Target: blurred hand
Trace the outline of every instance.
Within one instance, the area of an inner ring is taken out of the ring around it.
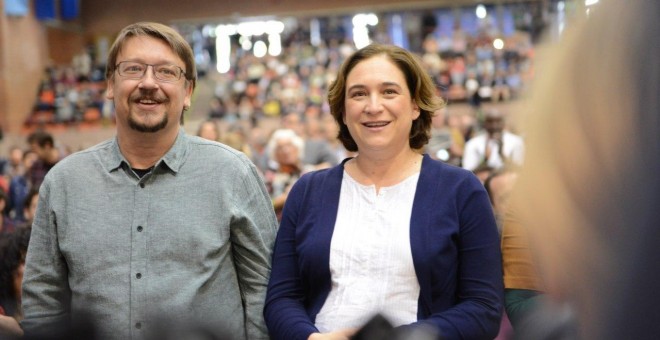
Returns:
[[[308,340],[349,340],[351,336],[353,336],[357,331],[357,329],[351,329],[345,329],[333,332],[325,333],[314,333],[309,336]]]
[[[17,320],[12,317],[8,316],[0,315],[0,339],[2,335],[6,335],[19,338],[23,336],[23,331],[19,324]]]
[[[491,134],[490,135],[490,139],[495,141],[499,145],[501,145],[503,140],[503,134],[500,132],[495,132]]]
[[[503,133],[499,132],[496,132],[492,134],[491,133],[490,138],[491,140],[495,141],[498,147],[498,153],[504,160]]]

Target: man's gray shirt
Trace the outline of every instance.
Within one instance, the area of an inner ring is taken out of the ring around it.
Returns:
[[[187,135],[181,130],[173,146],[156,165],[153,171],[140,179],[132,170],[120,151],[116,138],[67,157],[49,172],[40,190],[38,207],[28,251],[23,286],[24,319],[21,324],[27,334],[44,331],[58,324],[91,319],[101,338],[134,339],[153,336],[154,332],[198,328],[212,328],[237,339],[257,339],[268,338],[262,312],[270,269],[271,254],[277,223],[268,194],[254,166],[246,156],[224,145]]]

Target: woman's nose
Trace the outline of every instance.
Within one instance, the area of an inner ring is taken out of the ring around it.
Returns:
[[[370,96],[366,104],[365,111],[365,113],[379,113],[382,108],[381,98],[378,97],[380,96]]]

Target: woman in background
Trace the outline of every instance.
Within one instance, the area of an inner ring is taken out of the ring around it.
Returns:
[[[264,173],[264,181],[273,204],[273,207],[279,220],[281,220],[282,209],[293,184],[297,181],[302,174],[312,169],[314,167],[303,165],[302,158],[305,142],[294,130],[288,129],[277,129],[273,133],[266,147],[270,162],[269,168]]]

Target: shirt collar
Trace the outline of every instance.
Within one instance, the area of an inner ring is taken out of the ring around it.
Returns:
[[[186,135],[184,129],[181,127],[178,135],[176,139],[174,144],[157,164],[161,162],[163,163],[170,169],[175,173],[177,173],[182,165],[184,161],[187,154],[189,143],[189,139]]]
[[[175,173],[177,173],[182,165],[188,150],[188,139],[183,128],[180,128],[179,132],[175,141],[171,148],[166,153],[156,164],[158,166],[162,163]],[[108,172],[111,172],[121,167],[124,162],[127,166],[129,164],[122,154],[118,144],[117,137],[115,136],[111,144],[108,157],[105,157],[103,161]]]

